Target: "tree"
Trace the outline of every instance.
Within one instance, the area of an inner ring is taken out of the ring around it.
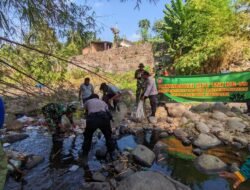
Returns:
[[[147,19],[142,19],[144,20],[140,20],[138,24],[138,27],[139,25],[141,36],[143,42],[144,40],[144,42],[148,40],[149,36],[148,29],[149,31],[150,25],[150,21]]]
[[[20,1],[6,0],[0,0],[0,27],[3,31],[6,36],[10,37],[14,34],[20,33],[20,31],[26,33],[33,28],[38,31],[45,24],[54,29],[56,33],[62,37],[66,36],[69,31],[76,31],[84,35],[85,32],[94,29],[95,25],[94,17],[94,13],[88,5],[81,6],[76,4],[72,1],[64,0],[24,0]],[[20,38],[21,36],[17,36]]]

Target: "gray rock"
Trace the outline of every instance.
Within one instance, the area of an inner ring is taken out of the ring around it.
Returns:
[[[204,123],[203,122],[199,122],[197,123],[196,124],[196,129],[201,133],[209,133],[210,131],[209,127]]]
[[[167,132],[161,132],[159,136],[161,138],[165,138],[169,136]]]
[[[26,134],[22,134],[16,133],[18,134],[13,134],[7,135],[2,138],[2,142],[7,143],[12,143],[23,140],[29,137],[30,136]]]
[[[221,160],[218,157],[210,155],[204,154],[196,158],[194,162],[197,169],[202,172],[208,174],[214,174],[216,173],[227,169],[227,165]]]
[[[224,114],[224,113],[217,111],[212,114],[212,118],[217,120],[220,121],[225,121],[227,119],[227,115]]]
[[[231,164],[229,168],[230,172],[234,173],[235,172],[240,171],[240,165],[239,167],[238,163],[235,163],[235,162]]]
[[[200,133],[198,137],[193,143],[194,145],[202,149],[206,149],[217,146],[222,143],[221,142],[216,136],[213,136],[215,135],[201,133],[201,135]]]
[[[107,182],[92,182],[88,183],[84,183],[83,190],[111,190],[110,184]]]
[[[44,157],[35,155],[31,155],[33,156],[29,156],[27,161],[25,165],[26,170],[27,169],[30,169],[36,166],[44,161]]]
[[[132,154],[136,161],[137,161],[141,164],[149,167],[151,166],[155,158],[155,156],[154,152],[153,152],[149,149],[143,145],[138,145],[132,152]]]
[[[226,144],[231,143],[233,142],[233,138],[232,134],[226,131],[221,131],[223,132],[219,132],[216,136],[222,141]]]
[[[237,116],[234,112],[230,111],[225,113],[227,114],[226,115],[229,117],[236,117]]]
[[[190,190],[190,188],[174,180],[169,177],[165,176],[160,173],[156,172],[148,171],[146,172],[138,172],[126,178],[120,182],[117,188],[117,190]]]
[[[241,109],[237,107],[233,106],[231,109],[232,112],[242,114],[243,113]]]
[[[124,170],[125,166],[124,168],[124,163],[118,160],[114,162],[113,161],[114,168],[117,173],[120,173]]]
[[[203,103],[201,104],[200,104],[196,106],[192,106],[191,109],[191,110],[195,112],[200,112],[198,113],[203,112],[210,111],[211,105],[207,103]]]
[[[212,109],[214,111],[219,111],[225,113],[228,111],[230,111],[230,108],[223,103],[218,102],[218,103],[213,104]]]
[[[157,122],[157,118],[152,116],[149,117],[149,122],[153,124],[156,124]]]
[[[244,131],[246,127],[247,126],[238,120],[234,119],[231,119],[227,121],[226,130],[234,132],[235,131],[244,132]]]
[[[194,148],[196,149],[192,149],[194,150],[192,151],[195,155],[200,156],[203,152],[204,151],[198,148]]]
[[[92,176],[92,180],[98,182],[105,182],[106,181],[106,177],[102,174],[99,172],[95,172]]]
[[[127,169],[118,174],[119,175],[115,178],[119,181],[120,181],[134,174],[135,173],[134,170],[133,170],[129,168],[127,168]]]
[[[166,120],[167,123],[172,124],[174,121],[174,119],[170,117],[167,117]]]
[[[174,132],[175,137],[180,140],[181,140],[183,144],[188,145],[192,142],[188,139],[188,134],[184,131],[181,129],[175,129]]]
[[[248,144],[248,140],[245,138],[241,136],[234,136],[233,139],[233,141],[238,142],[244,146],[245,148]]]
[[[186,107],[182,104],[176,103],[169,103],[165,105],[167,110],[170,117],[182,117],[185,111],[186,111]]]

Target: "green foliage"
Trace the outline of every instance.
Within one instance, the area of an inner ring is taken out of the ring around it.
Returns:
[[[138,24],[139,28],[140,28],[140,30],[142,41],[144,41],[144,42],[148,40],[149,36],[149,31],[148,31],[150,27],[150,21],[146,19],[142,19],[144,20],[140,20]]]
[[[173,57],[176,70],[178,74],[191,74],[213,72],[218,72],[218,68],[225,62],[227,53],[230,49],[234,49],[232,41],[239,41],[241,37],[249,40],[249,31],[244,29],[250,24],[249,13],[235,10],[235,4],[230,0],[218,0],[214,1],[208,0],[190,0],[185,3],[181,0],[171,0],[171,3],[165,6],[164,15],[164,24],[160,27],[155,27],[158,34],[162,35],[168,47],[168,53]],[[239,2],[234,2],[238,5]]]

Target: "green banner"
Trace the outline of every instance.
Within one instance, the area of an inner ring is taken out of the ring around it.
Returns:
[[[159,94],[161,95],[160,99],[165,101],[172,102],[243,102],[250,101],[250,72],[236,72],[234,73],[230,73],[211,75],[202,75],[184,76],[180,76],[158,77],[156,80],[158,88]]]

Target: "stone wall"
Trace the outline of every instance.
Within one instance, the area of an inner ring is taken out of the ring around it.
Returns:
[[[150,66],[148,67],[153,68],[154,63],[154,59],[151,44],[147,43],[145,44],[139,44],[129,47],[122,47],[114,49],[112,49],[100,52],[96,52],[85,55],[81,55],[72,57],[71,60],[78,64],[90,69],[93,70],[93,66],[100,69],[106,72],[112,72],[110,73],[119,72],[125,72],[134,70],[138,68],[139,63],[143,63],[146,66]]]

